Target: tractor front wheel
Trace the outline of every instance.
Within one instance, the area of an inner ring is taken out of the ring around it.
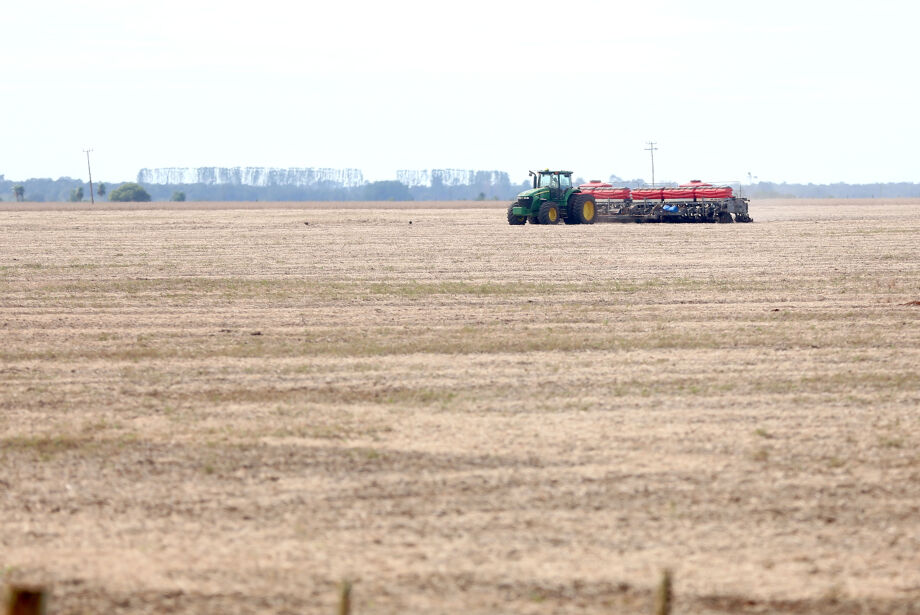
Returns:
[[[526,216],[520,216],[513,213],[514,204],[509,205],[507,212],[507,220],[510,225],[524,225],[527,219]]]
[[[538,220],[540,224],[558,224],[560,217],[558,205],[555,202],[547,201],[541,205],[538,215]]]
[[[569,217],[574,223],[587,224],[593,224],[596,219],[596,204],[593,198],[587,195],[581,194],[576,194],[571,197],[569,208]]]

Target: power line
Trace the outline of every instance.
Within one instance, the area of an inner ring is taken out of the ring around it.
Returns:
[[[94,150],[90,149],[84,149],[83,151],[86,153],[88,169],[89,179],[89,184],[91,200],[91,204],[94,204],[94,196],[92,179],[90,162],[90,158],[89,154]]]
[[[654,189],[655,185],[654,157],[654,153],[657,149],[656,146],[656,142],[650,141],[646,143],[650,146],[644,149],[647,151],[650,151],[651,161],[651,185]]]

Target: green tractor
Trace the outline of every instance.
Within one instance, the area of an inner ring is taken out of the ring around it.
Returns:
[[[596,217],[596,204],[592,195],[581,193],[578,188],[572,187],[572,171],[551,171],[547,169],[540,171],[528,171],[533,178],[533,187],[517,195],[517,200],[508,207],[507,218],[510,225],[522,225],[528,222],[532,224],[556,224],[561,220],[567,224],[594,224]]]

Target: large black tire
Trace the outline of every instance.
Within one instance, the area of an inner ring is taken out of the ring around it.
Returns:
[[[721,211],[718,215],[718,223],[733,223],[734,221],[730,213],[726,211]]]
[[[572,195],[569,201],[569,205],[564,208],[564,214],[563,222],[568,225],[580,224],[580,220],[573,212],[575,207],[576,195]]]
[[[576,194],[571,196],[569,205],[568,218],[571,219],[573,224],[592,224],[596,221],[597,213],[596,202],[590,195],[582,194]]]
[[[561,218],[558,205],[557,203],[550,201],[546,201],[541,206],[537,217],[540,224],[557,224]]]
[[[507,215],[508,223],[511,225],[524,225],[526,221],[526,216],[520,216],[513,213],[514,204],[508,206]]]
[[[527,216],[527,222],[531,224],[539,224],[539,220],[538,220],[537,216],[533,215],[529,215],[531,216]]]

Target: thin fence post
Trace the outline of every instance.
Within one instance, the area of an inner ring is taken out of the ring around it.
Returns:
[[[350,581],[346,580],[342,582],[340,593],[340,600],[339,604],[338,615],[350,615],[351,609],[351,593],[352,585]]]
[[[36,586],[17,586],[11,585],[8,589],[8,595],[6,615],[45,615],[46,603],[46,592],[44,588]]]
[[[672,575],[669,569],[662,570],[662,577],[658,589],[656,597],[656,615],[670,615],[671,611],[673,598]]]

